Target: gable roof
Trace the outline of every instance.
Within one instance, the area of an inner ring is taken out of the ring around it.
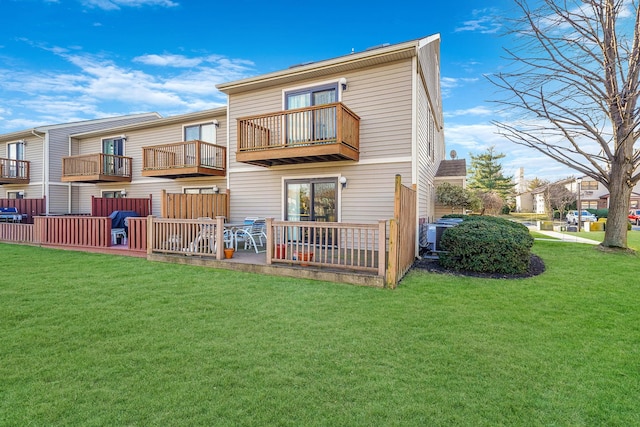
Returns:
[[[451,160],[443,160],[441,161],[435,176],[440,177],[466,176],[466,159],[453,159]]]
[[[35,133],[40,133],[42,134],[52,130],[59,129],[77,127],[94,124],[107,123],[129,119],[144,118],[148,119],[148,121],[153,121],[162,117],[158,113],[152,112],[154,113],[145,113],[117,116],[66,123],[39,126],[15,132],[0,135],[0,141],[7,141],[27,137],[32,135]]]
[[[215,85],[219,90],[227,94],[239,93],[245,91],[259,89],[276,84],[286,83],[348,71],[413,57],[417,55],[417,50],[429,43],[439,42],[440,36],[436,34],[430,36],[392,45],[384,45],[366,50],[362,52],[354,53],[334,58],[290,67],[287,69],[239,80]]]

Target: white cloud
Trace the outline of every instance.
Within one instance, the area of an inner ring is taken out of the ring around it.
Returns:
[[[122,7],[137,7],[150,6],[171,7],[175,7],[179,5],[179,3],[169,0],[81,0],[82,4],[89,7],[102,9],[105,10],[118,10]]]
[[[491,9],[481,9],[472,11],[473,18],[464,22],[453,31],[458,32],[463,32],[467,31],[478,32],[485,34],[493,34],[499,32],[502,27],[502,18],[497,15],[496,9],[489,8]]]
[[[140,61],[123,64],[102,56],[89,55],[58,48],[41,48],[63,59],[69,65],[62,73],[59,69],[31,70],[0,69],[0,79],[3,83],[0,92],[2,103],[0,110],[3,119],[0,123],[0,133],[14,131],[19,123],[51,124],[138,112],[158,111],[164,115],[179,114],[226,105],[226,97],[215,88],[216,84],[248,77],[253,71],[251,61],[227,58],[217,55],[203,55],[192,58],[182,55],[157,55],[158,58],[175,58],[185,64],[200,64],[193,67],[178,70],[174,67],[155,69],[151,72],[146,70],[146,64]]]
[[[478,106],[467,109],[456,110],[449,112],[444,112],[445,118],[450,118],[462,116],[482,116],[495,115],[496,113],[488,107],[484,106]]]
[[[166,66],[179,68],[184,67],[194,67],[202,63],[202,58],[188,58],[183,55],[167,54],[162,55],[152,54],[135,57],[132,61],[139,62],[147,65],[160,66]]]

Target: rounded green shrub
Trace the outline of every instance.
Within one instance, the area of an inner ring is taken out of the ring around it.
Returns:
[[[440,254],[439,259],[440,264],[446,268],[463,271],[469,271],[489,273],[519,274],[528,272],[531,255],[530,250],[533,244],[533,239],[524,225],[496,217],[479,216],[470,217],[458,225],[447,229],[442,236],[441,247],[445,252]]]

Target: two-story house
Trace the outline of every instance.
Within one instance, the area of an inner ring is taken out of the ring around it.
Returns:
[[[295,66],[280,71],[218,85],[218,89],[228,95],[228,187],[232,190],[231,211],[233,217],[266,216],[288,220],[333,221],[374,223],[379,220],[394,217],[394,176],[400,174],[405,185],[416,185],[418,218],[426,221],[434,218],[434,178],[444,154],[443,119],[440,86],[440,37],[436,35],[394,45],[385,45],[333,59]]]

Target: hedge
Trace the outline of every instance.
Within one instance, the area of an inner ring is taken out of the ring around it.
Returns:
[[[441,247],[445,252],[439,255],[439,262],[446,268],[457,270],[490,273],[520,274],[528,271],[531,255],[530,250],[533,244],[533,240],[527,228],[522,224],[495,217],[477,216],[468,218],[461,223],[444,231],[441,242]]]

